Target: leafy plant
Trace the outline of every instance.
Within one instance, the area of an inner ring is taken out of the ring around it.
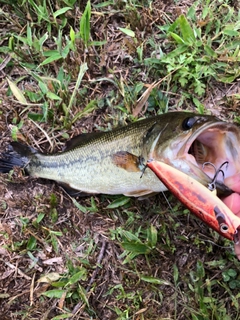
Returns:
[[[224,282],[228,283],[230,289],[240,288],[240,280],[238,278],[238,274],[236,270],[231,268],[227,270],[223,272],[222,271],[222,275]]]
[[[164,69],[164,73],[168,72],[170,81],[175,85],[179,83],[183,89],[184,94],[189,97],[184,91],[191,92],[194,99],[194,103],[201,113],[203,112],[202,105],[196,97],[202,97],[205,93],[207,84],[212,77],[227,84],[233,81],[240,76],[239,63],[239,42],[238,40],[240,27],[239,20],[234,18],[231,7],[225,4],[218,6],[215,1],[210,5],[208,1],[203,9],[201,17],[198,17],[195,9],[199,2],[195,2],[186,15],[181,15],[171,24],[167,24],[163,26],[158,26],[160,30],[165,33],[169,40],[163,53],[162,47],[159,59],[149,58],[144,59],[145,63],[153,68]]]
[[[134,234],[132,232],[119,228],[114,232],[112,231],[113,234],[116,234],[117,238],[121,241],[121,244],[125,251],[123,252],[122,257],[126,257],[123,263],[126,263],[133,259],[137,256],[142,254],[146,255],[150,253],[155,247],[157,242],[157,232],[156,228],[152,225],[145,231],[142,231],[140,227],[137,232]],[[143,237],[143,239],[140,238]]]

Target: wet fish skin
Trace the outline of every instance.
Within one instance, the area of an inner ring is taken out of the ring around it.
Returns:
[[[0,172],[4,172],[4,166],[10,168],[18,158],[18,165],[24,168],[30,176],[50,179],[66,185],[73,189],[88,193],[123,194],[131,196],[140,196],[165,190],[166,188],[150,169],[146,169],[142,175],[143,168],[149,157],[149,154],[154,151],[158,158],[162,153],[167,158],[170,152],[169,158],[177,157],[174,149],[178,150],[193,133],[203,126],[220,122],[215,116],[201,115],[197,115],[193,113],[179,112],[173,112],[147,119],[141,120],[124,127],[117,128],[108,132],[104,132],[84,134],[74,138],[69,142],[65,151],[53,154],[43,154],[29,147],[21,145],[18,142],[12,143],[12,151],[6,155],[7,159],[0,159]],[[116,159],[121,153],[126,158],[124,166]],[[207,174],[201,173],[201,178],[205,183],[210,182]]]

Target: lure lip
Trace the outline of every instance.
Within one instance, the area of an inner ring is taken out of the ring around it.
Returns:
[[[240,218],[233,213],[216,195],[198,181],[173,167],[163,162],[154,160],[149,160],[147,165],[173,194],[194,214],[209,226],[221,235],[237,244],[240,239]]]

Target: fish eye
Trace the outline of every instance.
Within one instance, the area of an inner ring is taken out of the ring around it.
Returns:
[[[188,117],[184,119],[182,125],[182,129],[185,130],[190,130],[196,122],[198,120],[194,117]]]
[[[223,233],[227,233],[229,229],[229,228],[226,224],[222,223],[220,226],[220,231]]]

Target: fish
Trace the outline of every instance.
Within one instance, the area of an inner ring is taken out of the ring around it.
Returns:
[[[152,159],[148,161],[147,165],[165,185],[173,195],[189,209],[196,216],[221,235],[237,244],[239,243],[240,235],[240,217],[236,216],[216,195],[216,194],[193,178],[163,162]]]
[[[56,181],[69,190],[73,195],[106,194],[114,195],[119,194],[136,197],[143,197],[165,191],[166,187],[146,165],[149,158],[153,157],[157,160],[162,161],[191,176],[202,184],[207,186],[212,180],[214,172],[211,166],[203,166],[205,162],[210,162],[218,168],[222,162],[228,161],[228,168],[223,170],[225,178],[232,176],[240,171],[239,145],[240,137],[240,131],[237,125],[219,120],[216,116],[198,114],[186,112],[171,112],[137,121],[126,126],[119,127],[107,132],[95,132],[78,135],[67,142],[65,151],[49,154],[45,154],[29,146],[17,141],[13,141],[7,150],[0,155],[0,173],[7,173],[15,167],[23,168],[26,173],[32,177],[48,179]],[[225,185],[223,181],[217,180],[216,186],[219,193],[230,195],[233,191]]]

